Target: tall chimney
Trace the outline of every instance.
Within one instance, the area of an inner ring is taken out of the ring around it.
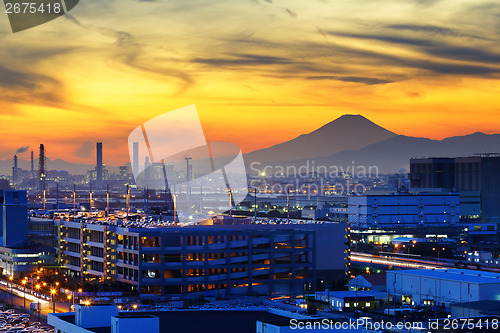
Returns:
[[[34,153],[32,149],[31,151],[31,171],[32,175],[34,171]]]
[[[14,157],[13,162],[14,162],[12,170],[12,184],[15,186],[17,183],[17,178],[18,164],[18,160],[17,155],[14,155]]]
[[[97,160],[96,173],[97,171],[97,181],[98,183],[102,183],[103,179],[103,172],[102,153],[102,144],[101,142],[97,142],[96,144]]]
[[[43,191],[45,187],[46,169],[46,164],[45,149],[43,144],[40,144],[39,151],[39,191]]]

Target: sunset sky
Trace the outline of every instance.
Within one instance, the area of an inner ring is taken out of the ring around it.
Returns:
[[[245,152],[275,144],[309,132],[346,113],[359,114],[396,133],[437,139],[476,132],[500,133],[500,3],[492,1],[464,0],[203,0],[83,0],[68,15],[24,32],[12,33],[5,13],[0,11],[0,159],[10,159],[18,147],[46,144],[49,159],[60,158],[74,162],[93,163],[95,141],[104,142],[105,163],[112,165],[128,163],[127,138],[131,131],[144,121],[168,111],[192,104],[196,104],[208,141],[229,141],[239,144]],[[20,157],[28,160],[28,152]]]

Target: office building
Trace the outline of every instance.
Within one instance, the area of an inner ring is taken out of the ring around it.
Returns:
[[[425,305],[423,306],[435,305],[448,307],[454,303],[473,302],[487,300],[500,300],[500,273],[457,269],[416,269],[414,270],[391,270],[386,272],[387,282],[387,292],[394,297],[399,302],[417,306]]]
[[[479,192],[481,200],[481,216],[484,218],[500,218],[500,188],[500,156],[497,154],[479,154],[479,155],[468,157],[444,158],[431,158],[411,159],[410,164],[410,186],[413,188],[442,188],[449,189],[461,192]]]
[[[55,249],[48,247],[38,246],[28,242],[27,191],[4,190],[0,192],[0,215],[2,224],[0,230],[0,266],[1,274],[17,276],[21,274],[36,270],[39,265],[54,263]]]
[[[2,239],[1,245],[5,247],[23,245],[27,242],[28,227],[27,210],[27,191],[3,190],[0,193],[0,210],[2,218],[2,227],[0,231],[0,235]]]
[[[426,227],[430,226],[437,227],[445,227],[459,223],[459,194],[423,193],[414,194],[408,193],[395,193],[388,195],[355,195],[349,196],[348,203],[348,220],[352,228],[357,229],[411,228]]]
[[[316,281],[320,279],[331,282],[344,277],[349,268],[347,228],[345,223],[261,225],[224,225],[146,228],[129,228],[116,226],[55,220],[60,224],[61,263],[70,276],[95,277],[105,280],[112,280],[132,285],[142,295],[157,295],[176,294],[181,295],[210,293],[223,297],[246,295],[289,295],[315,289]]]

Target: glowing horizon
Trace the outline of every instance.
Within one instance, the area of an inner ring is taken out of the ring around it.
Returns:
[[[208,141],[227,141],[237,143],[245,153],[283,142],[312,131],[345,114],[360,114],[377,124],[397,134],[435,139],[481,132],[491,134],[500,132],[499,94],[500,50],[498,46],[500,5],[485,1],[459,0],[424,1],[420,0],[339,1],[253,0],[247,1],[223,0],[215,3],[199,0],[187,2],[83,0],[68,14],[49,23],[23,32],[12,34],[5,14],[0,20],[2,43],[0,67],[0,130],[3,142],[0,146],[0,160],[10,159],[18,147],[29,146],[36,151],[40,142],[46,145],[48,158],[88,164],[94,163],[95,141],[103,142],[105,162],[109,165],[122,165],[128,162],[127,137],[136,126],[160,114],[193,104],[197,107]],[[29,159],[29,153],[19,154],[21,159]]]

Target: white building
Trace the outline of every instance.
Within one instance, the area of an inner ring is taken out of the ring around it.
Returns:
[[[358,229],[381,228],[432,226],[444,226],[456,224],[459,220],[460,210],[459,194],[425,193],[414,194],[406,193],[395,193],[390,195],[353,195],[348,197],[348,219],[352,228]]]
[[[467,261],[474,264],[483,264],[492,266],[496,265],[500,265],[500,259],[495,259],[491,253],[492,252],[484,251],[475,251],[467,253]]]
[[[397,300],[407,304],[416,305],[440,305],[448,307],[453,303],[458,303],[471,302],[485,300],[500,300],[500,273],[455,269],[418,269],[414,270],[405,270],[387,271],[387,290],[389,294],[395,296]]]
[[[97,329],[107,328],[109,333],[129,333],[144,332],[146,328],[148,333],[159,333],[160,327],[159,318],[154,316],[137,313],[127,314],[119,314],[118,309],[116,305],[102,304],[94,304],[89,306],[81,305],[75,305],[75,313],[57,313],[48,315],[48,324],[54,326],[54,333],[95,333]]]

